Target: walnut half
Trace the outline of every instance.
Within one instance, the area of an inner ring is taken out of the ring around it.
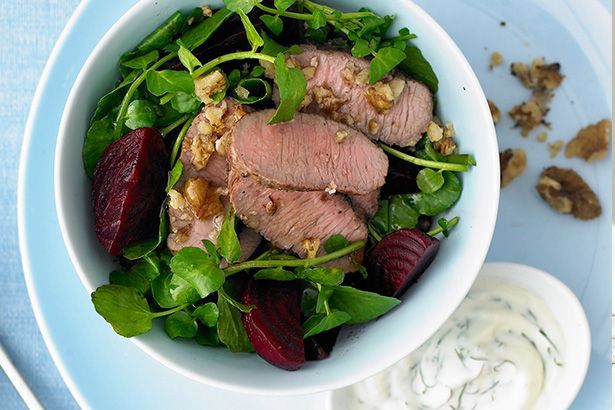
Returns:
[[[608,153],[608,147],[611,134],[611,121],[607,119],[603,119],[597,123],[585,127],[579,131],[575,138],[568,142],[566,146],[565,154],[567,158],[576,157],[582,158],[588,162],[604,159]]]
[[[513,180],[524,172],[527,164],[527,159],[524,150],[520,149],[507,149],[499,154],[500,164],[500,170],[501,188],[506,187]]]
[[[571,169],[558,168],[553,166],[545,169],[542,173],[536,189],[540,196],[556,211],[562,213],[570,213],[576,218],[583,220],[588,220],[596,218],[601,215],[602,210],[598,199],[595,194],[578,173]]]

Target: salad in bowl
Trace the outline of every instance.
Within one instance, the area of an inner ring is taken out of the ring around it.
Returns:
[[[217,7],[205,5],[191,9],[181,6],[133,48],[123,49],[117,65],[115,85],[100,97],[91,112],[80,155],[90,203],[88,233],[95,238],[104,266],[113,266],[106,282],[87,280],[94,309],[123,337],[135,337],[154,350],[160,348],[160,329],[181,349],[203,346],[197,355],[218,357],[223,350],[241,358],[252,352],[279,369],[307,371],[310,361],[347,357],[354,335],[397,313],[404,304],[423,298],[420,290],[441,258],[449,240],[475,226],[481,207],[455,206],[465,198],[465,172],[480,170],[472,152],[462,152],[456,145],[465,138],[447,119],[437,73],[417,45],[417,35],[408,28],[395,26],[393,15],[380,15],[366,8],[345,11],[309,0],[285,1],[227,0]],[[489,175],[485,232],[478,232],[477,255],[456,259],[474,278],[491,236],[497,201],[497,168],[493,179]],[[494,140],[477,149],[479,159],[497,153]],[[468,87],[469,96],[483,96],[474,77]],[[61,194],[59,219],[66,219],[65,195]],[[74,242],[73,228],[63,225],[63,233]],[[478,108],[482,119],[488,111],[483,97]],[[475,198],[482,185],[470,184],[470,195]],[[464,279],[459,301],[472,282]],[[71,253],[82,272],[84,260]],[[432,330],[447,317],[439,313]],[[59,192],[68,186],[60,177]],[[338,339],[345,349],[336,354]]]

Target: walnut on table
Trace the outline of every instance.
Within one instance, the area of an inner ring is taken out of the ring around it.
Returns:
[[[500,162],[500,170],[501,188],[503,188],[510,184],[510,182],[523,173],[527,164],[527,158],[523,149],[507,149],[499,154]]]
[[[500,121],[501,117],[501,113],[499,109],[496,104],[492,101],[488,99],[487,101],[492,117],[494,125],[495,124],[496,124]]]
[[[576,171],[552,166],[544,170],[536,187],[537,192],[552,208],[558,212],[566,214],[571,214],[576,218],[583,220],[588,220],[600,217],[602,210],[599,200],[593,191]]]
[[[566,146],[565,154],[567,158],[575,157],[579,157],[588,162],[604,159],[608,153],[608,147],[611,135],[611,120],[604,119],[595,124],[592,124],[581,129],[578,133],[575,138],[568,142]]]

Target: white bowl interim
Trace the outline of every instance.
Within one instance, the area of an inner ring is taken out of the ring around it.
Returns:
[[[536,268],[520,264],[504,262],[491,262],[484,264],[478,276],[488,276],[525,289],[542,299],[553,315],[562,333],[562,338],[565,347],[562,359],[564,363],[558,383],[558,391],[550,393],[550,398],[556,401],[549,403],[552,409],[568,409],[573,402],[583,384],[589,365],[591,349],[591,340],[589,327],[585,313],[581,304],[571,290],[559,280],[550,274]],[[330,393],[327,400],[327,410],[345,410],[348,390],[339,390]]]
[[[461,152],[473,153],[479,165],[462,177],[464,186],[462,197],[449,214],[462,217],[450,238],[442,244],[439,255],[419,283],[406,293],[400,306],[382,318],[365,326],[357,326],[343,331],[330,358],[320,362],[311,362],[297,372],[287,372],[271,366],[255,355],[232,353],[224,349],[206,348],[191,342],[179,342],[169,339],[160,325],[147,334],[131,339],[141,348],[161,363],[193,379],[218,387],[246,392],[266,394],[303,394],[339,388],[361,380],[389,366],[418,347],[449,317],[470,288],[485,258],[494,231],[499,195],[499,161],[495,132],[484,94],[470,66],[454,42],[434,20],[415,4],[406,0],[392,0],[376,4],[361,0],[336,0],[328,3],[343,9],[357,9],[362,6],[372,6],[377,13],[398,15],[393,30],[406,26],[419,35],[416,41],[440,78],[438,97],[439,117],[454,123]],[[115,268],[112,261],[96,241],[90,198],[90,182],[82,168],[81,151],[89,120],[100,97],[114,86],[119,55],[130,49],[174,11],[202,5],[200,0],[142,0],[120,19],[102,39],[88,59],[75,82],[65,108],[58,136],[55,161],[55,196],[60,227],[72,262],[86,289],[90,292],[108,281],[108,272]],[[211,6],[221,6],[221,1],[214,1]]]

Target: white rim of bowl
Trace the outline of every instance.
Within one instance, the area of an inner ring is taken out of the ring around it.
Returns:
[[[257,388],[221,381],[209,376],[189,370],[169,359],[137,337],[129,339],[150,356],[167,367],[193,380],[218,388],[250,394],[283,396],[313,394],[339,388],[353,384],[394,364],[399,358],[384,358],[378,365],[378,369],[370,369],[359,374],[353,374],[340,378],[336,382],[314,383],[309,386],[282,390]],[[61,194],[64,184],[60,177],[63,137],[68,125],[65,109],[60,123],[54,161],[54,192],[57,215],[61,233],[70,259],[81,281],[88,292],[92,292],[96,287],[84,273],[85,269],[71,244],[63,206],[64,200]],[[411,0],[400,0],[408,7],[408,11],[429,24],[433,28],[433,32],[462,63],[468,74],[468,88],[476,89],[483,97],[483,102],[476,107],[477,111],[490,118],[490,113],[485,95],[476,75],[458,46],[443,28],[427,13]],[[65,106],[70,107],[77,96],[76,87],[85,75],[87,66],[91,66],[102,45],[111,38],[147,4],[139,1],[127,11],[105,34],[87,58],[72,87]],[[493,173],[494,181],[487,194],[494,202],[490,212],[482,218],[490,241],[477,251],[476,266],[468,266],[469,270],[475,271],[477,275],[486,257],[495,227],[499,202],[499,170],[496,166]],[[439,327],[438,323],[443,323],[454,311],[462,301],[472,285],[473,281],[464,288],[459,288],[459,301],[447,311],[443,311],[439,317],[428,323],[426,327],[431,327],[424,338],[418,340],[417,347],[423,344]],[[485,138],[484,142],[495,159],[499,154],[494,125],[490,123],[488,138]],[[409,349],[403,356],[409,354],[414,349]]]

